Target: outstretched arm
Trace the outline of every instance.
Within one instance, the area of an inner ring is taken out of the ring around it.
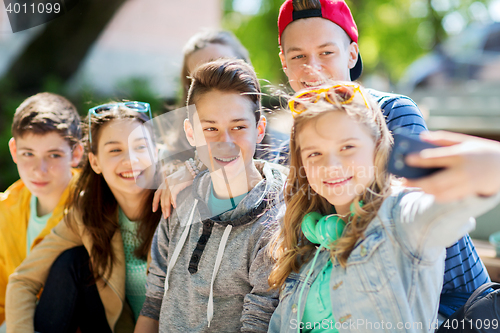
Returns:
[[[419,259],[423,263],[433,263],[445,249],[476,227],[474,218],[483,214],[497,205],[500,201],[500,193],[486,197],[475,195],[469,195],[462,199],[444,203],[438,203],[433,195],[425,193],[416,189],[406,189],[399,194],[392,208],[392,217],[395,222],[395,232],[402,248],[408,256]]]
[[[440,131],[429,133],[421,133],[421,139],[443,147],[423,150],[419,153],[408,156],[406,160],[410,166],[430,168],[436,166],[445,169],[425,178],[413,180],[406,180],[405,185],[411,187],[419,187],[425,192],[434,195],[439,202],[448,202],[461,199],[469,195],[490,196],[500,191],[500,143],[498,142],[456,133]]]

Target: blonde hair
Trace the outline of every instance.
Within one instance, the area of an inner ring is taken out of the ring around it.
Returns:
[[[358,240],[364,235],[364,231],[376,215],[383,201],[390,193],[391,178],[386,169],[386,164],[392,143],[392,137],[388,129],[383,115],[377,103],[370,98],[363,88],[359,87],[369,107],[355,99],[351,103],[343,104],[339,101],[333,104],[322,102],[310,105],[307,110],[294,118],[290,142],[290,169],[285,190],[285,199],[287,207],[282,227],[274,236],[270,249],[272,255],[276,261],[268,280],[271,288],[277,288],[283,285],[287,277],[292,271],[298,272],[301,266],[310,259],[315,247],[304,235],[301,229],[302,218],[309,212],[317,211],[325,215],[330,214],[333,206],[325,199],[312,190],[305,175],[300,172],[304,167],[301,157],[298,136],[306,124],[327,112],[344,112],[350,117],[355,119],[367,129],[375,144],[374,159],[375,173],[374,180],[367,187],[363,193],[354,199],[354,215],[347,224],[341,238],[331,245],[331,258],[336,258],[341,265],[345,268],[349,256]],[[344,84],[353,86],[352,82]],[[363,201],[362,208],[359,201]]]

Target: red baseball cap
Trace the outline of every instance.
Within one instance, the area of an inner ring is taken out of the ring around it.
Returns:
[[[293,4],[293,0],[286,0],[282,5],[279,12],[278,22],[279,36],[279,45],[281,45],[281,37],[283,32],[288,25],[294,21],[300,19],[314,17],[321,17],[329,20],[341,27],[347,34],[353,42],[358,42],[358,30],[349,8],[343,0],[320,0],[321,5],[321,9],[311,9],[299,11],[294,11]],[[362,63],[360,54],[358,51],[358,60],[355,66],[350,71],[351,80],[356,80],[361,75],[362,69]]]

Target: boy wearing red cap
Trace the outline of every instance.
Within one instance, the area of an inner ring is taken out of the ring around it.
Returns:
[[[358,46],[358,30],[346,2],[335,0],[286,0],[281,7],[278,20],[280,52],[280,57],[283,69],[289,80],[291,88],[295,91],[322,85],[331,80],[340,81],[349,81],[358,79],[362,71],[362,62]],[[428,129],[419,109],[411,99],[405,96],[376,91],[369,89],[370,94],[376,99],[384,113],[389,129],[393,132],[398,128],[416,135]]]
[[[361,75],[362,63],[358,46],[358,30],[346,2],[338,0],[286,0],[281,7],[278,19],[280,54],[283,69],[288,77],[292,88],[295,91],[325,84],[329,80],[355,80]],[[447,250],[444,281],[439,312],[446,318],[466,302],[471,293],[482,284],[491,280],[468,235],[467,235]],[[393,132],[399,128],[414,134],[427,130],[425,122],[415,103],[409,97],[386,93],[368,89],[369,93],[377,100],[385,116],[389,129]]]

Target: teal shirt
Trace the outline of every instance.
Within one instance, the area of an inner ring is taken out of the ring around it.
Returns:
[[[232,199],[220,199],[216,197],[213,191],[213,186],[211,188],[210,196],[208,202],[208,207],[213,216],[216,216],[228,211],[235,209],[240,202],[248,194],[246,193]]]
[[[328,261],[313,283],[307,296],[305,309],[301,320],[304,325],[302,331],[304,333],[335,332],[339,333],[335,326],[335,321],[333,317],[330,295],[330,280],[332,268],[332,264],[330,260]]]
[[[26,254],[29,255],[31,247],[33,242],[36,238],[46,226],[47,223],[52,214],[52,212],[43,216],[39,217],[37,213],[37,204],[38,198],[32,195],[30,201],[30,215],[28,224],[27,235],[27,250]]]
[[[125,215],[121,209],[119,209],[119,223],[122,237],[125,256],[126,272],[126,281],[125,288],[126,297],[133,311],[136,321],[138,317],[145,300],[147,271],[147,261],[139,259],[134,255],[134,251],[140,243],[137,237],[137,232],[138,224],[129,220]]]

